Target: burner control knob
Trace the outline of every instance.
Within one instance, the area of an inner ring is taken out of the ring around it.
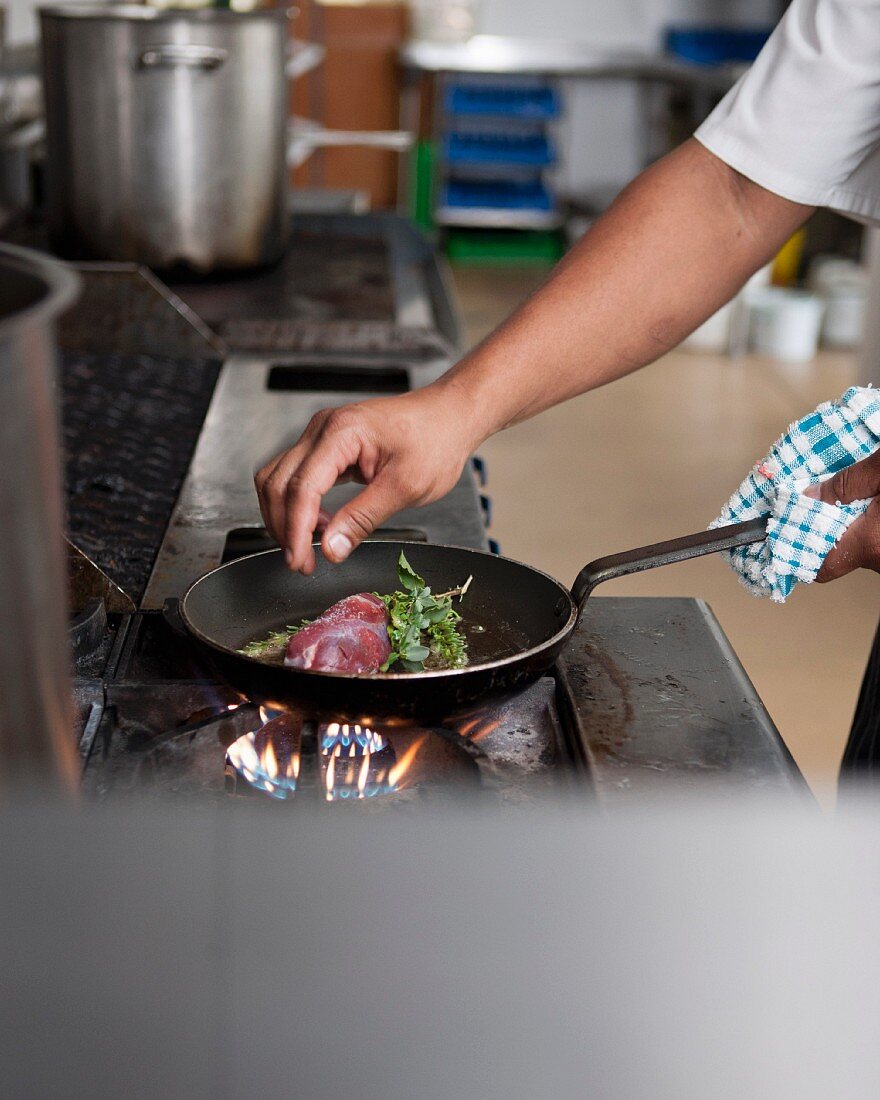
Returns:
[[[486,487],[488,478],[486,461],[482,456],[474,455],[471,460],[472,466],[480,486],[482,488]]]

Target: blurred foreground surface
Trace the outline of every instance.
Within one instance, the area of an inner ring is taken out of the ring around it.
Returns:
[[[880,1089],[880,807],[853,802],[829,822],[815,807],[746,802],[717,808],[684,799],[622,815],[604,816],[579,802],[489,816],[470,803],[447,816],[288,812],[288,807],[113,804],[72,811],[38,801],[8,803],[0,811],[0,944],[2,1092],[9,1096],[368,1097],[877,1097]]]

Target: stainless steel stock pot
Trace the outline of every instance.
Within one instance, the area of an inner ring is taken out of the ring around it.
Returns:
[[[53,244],[64,256],[140,262],[161,270],[182,266],[202,272],[258,266],[278,258],[284,246],[287,226],[286,138],[288,95],[285,68],[289,12],[273,9],[242,13],[224,9],[162,10],[144,6],[72,4],[40,9],[48,145],[47,196]]]

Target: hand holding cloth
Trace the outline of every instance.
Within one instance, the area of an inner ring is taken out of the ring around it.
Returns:
[[[841,473],[880,449],[880,391],[853,386],[838,401],[825,403],[790,426],[762,461],[756,464],[710,527],[718,527],[760,516],[768,517],[768,534],[763,542],[731,551],[726,557],[747,589],[757,596],[768,596],[776,602],[784,602],[798,583],[826,580],[850,570],[833,565],[840,564],[840,555],[833,555],[828,570],[819,575],[829,555],[853,523],[865,513],[871,503],[870,496],[853,500],[851,493],[835,494],[834,489],[841,487]],[[860,475],[852,484],[868,486],[870,479]],[[879,470],[876,489],[880,490]]]

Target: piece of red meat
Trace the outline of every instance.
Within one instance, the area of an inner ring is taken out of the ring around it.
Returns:
[[[335,604],[316,620],[293,635],[288,643],[284,663],[290,667],[320,671],[359,673],[376,672],[388,657],[391,650],[388,634],[389,617],[383,601],[373,594],[361,593],[346,598]]]

